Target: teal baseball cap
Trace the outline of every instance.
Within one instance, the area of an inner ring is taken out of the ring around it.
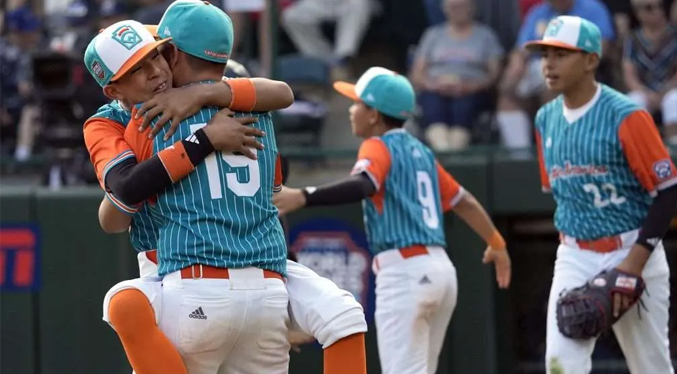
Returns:
[[[392,71],[381,67],[372,67],[367,70],[358,80],[356,84],[340,81],[334,83],[335,90],[347,97],[355,101],[359,101],[375,109],[379,112],[398,119],[405,120],[413,114],[415,107],[415,93],[413,87],[407,78]]]
[[[550,21],[543,36],[542,40],[528,42],[525,46],[527,50],[536,52],[541,50],[545,47],[554,47],[596,54],[602,58],[602,39],[600,29],[593,23],[580,17],[572,16],[558,16]]]
[[[172,42],[180,51],[204,60],[226,64],[231,54],[233,43],[233,26],[230,17],[222,10],[206,1],[188,0],[178,0],[169,5],[157,27],[157,33],[160,39],[172,38]]]

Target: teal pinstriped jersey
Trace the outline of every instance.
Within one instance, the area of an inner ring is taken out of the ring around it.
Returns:
[[[130,240],[132,247],[137,251],[141,252],[157,248],[158,234],[159,227],[151,215],[150,204],[146,202],[132,216],[129,232]],[[112,101],[111,103],[104,105],[98,109],[96,114],[90,118],[103,118],[108,119],[126,127],[131,119],[131,112],[123,108],[118,101]],[[135,156],[130,151],[130,157]],[[123,159],[117,159],[118,162]],[[112,203],[117,206],[115,202]]]
[[[370,247],[374,255],[389,249],[397,249],[415,245],[433,245],[446,246],[443,224],[443,216],[435,157],[430,149],[404,130],[392,130],[379,137],[386,146],[390,156],[391,166],[381,185],[383,201],[381,210],[373,198],[363,200],[364,220]]]
[[[146,201],[132,217],[129,233],[132,246],[134,249],[140,252],[157,249],[159,235],[159,225],[157,220],[152,217],[153,212],[151,204]]]
[[[629,115],[640,109],[624,95],[602,84],[601,92],[597,100],[582,117],[570,124],[563,115],[564,105],[561,96],[542,107],[537,114],[535,124],[540,137],[545,169],[557,207],[554,219],[556,228],[563,233],[581,240],[592,240],[615,235],[640,228],[650,206],[652,199],[633,172],[623,151],[619,133],[620,126]]]
[[[254,161],[243,156],[216,152],[201,163],[185,178],[168,188],[159,197],[155,207],[164,219],[158,244],[159,275],[179,270],[193,264],[200,264],[226,268],[239,268],[251,266],[274,271],[285,275],[287,254],[286,241],[272,199],[277,149],[271,116],[267,113],[237,113],[236,116],[258,116],[258,121],[254,126],[270,134],[260,139],[266,149],[257,152],[258,160]],[[182,139],[196,140],[192,133],[206,124],[219,109],[213,108],[203,108],[199,113],[181,122],[175,134],[166,143],[162,139],[167,128],[166,125],[154,139],[153,149],[156,153]]]

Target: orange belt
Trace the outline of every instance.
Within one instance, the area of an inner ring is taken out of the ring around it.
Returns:
[[[413,245],[408,247],[402,248],[398,250],[403,259],[407,259],[412,257],[429,254],[429,252],[425,246],[421,245]],[[376,269],[380,269],[380,265],[378,259],[378,254],[374,259]]]
[[[619,234],[615,236],[602,238],[594,240],[587,241],[583,240],[576,240],[578,247],[585,250],[589,250],[600,253],[607,253],[612,252],[623,247],[622,239]],[[560,241],[564,242],[564,234],[560,234]]]
[[[192,265],[181,269],[181,278],[186,279],[200,279],[204,278],[213,279],[230,279],[230,272],[225,268],[219,268],[207,265]],[[282,280],[284,279],[281,274],[275,272],[270,270],[263,270],[263,278],[272,278]]]
[[[229,279],[229,272],[227,268],[219,268],[206,265],[202,265],[196,264],[197,265],[192,265],[181,270],[181,275],[183,279],[198,279],[202,278],[217,279]],[[267,270],[263,270],[264,274],[264,278],[272,278],[284,280],[282,275],[273,271]],[[153,263],[157,264],[157,250],[146,251],[147,258]]]
[[[229,269],[197,264],[198,265],[192,265],[185,268],[181,269],[181,277],[184,279],[200,279],[204,278],[213,279],[229,279]],[[264,278],[267,278],[284,280],[282,275],[273,271],[267,270],[263,270]]]
[[[429,254],[429,252],[425,246],[421,245],[414,245],[400,249],[399,250],[400,253],[402,257],[406,259],[412,257]]]
[[[155,250],[150,250],[145,252],[147,259],[157,265],[157,251]]]

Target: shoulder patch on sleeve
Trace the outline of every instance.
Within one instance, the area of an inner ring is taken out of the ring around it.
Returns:
[[[668,179],[672,177],[672,170],[670,161],[666,159],[657,161],[653,165],[653,171],[656,177],[659,181],[663,181]]]

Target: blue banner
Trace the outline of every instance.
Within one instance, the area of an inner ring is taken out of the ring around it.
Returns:
[[[5,292],[38,292],[41,284],[40,253],[40,229],[35,225],[28,224],[26,225],[0,225],[0,291]]]
[[[374,305],[374,276],[371,269],[372,256],[369,250],[366,235],[362,229],[357,229],[345,221],[333,219],[313,219],[294,226],[290,231],[290,250],[296,254],[298,262],[310,268],[320,275],[333,281],[341,288],[352,293],[364,308],[368,323],[373,323]]]

